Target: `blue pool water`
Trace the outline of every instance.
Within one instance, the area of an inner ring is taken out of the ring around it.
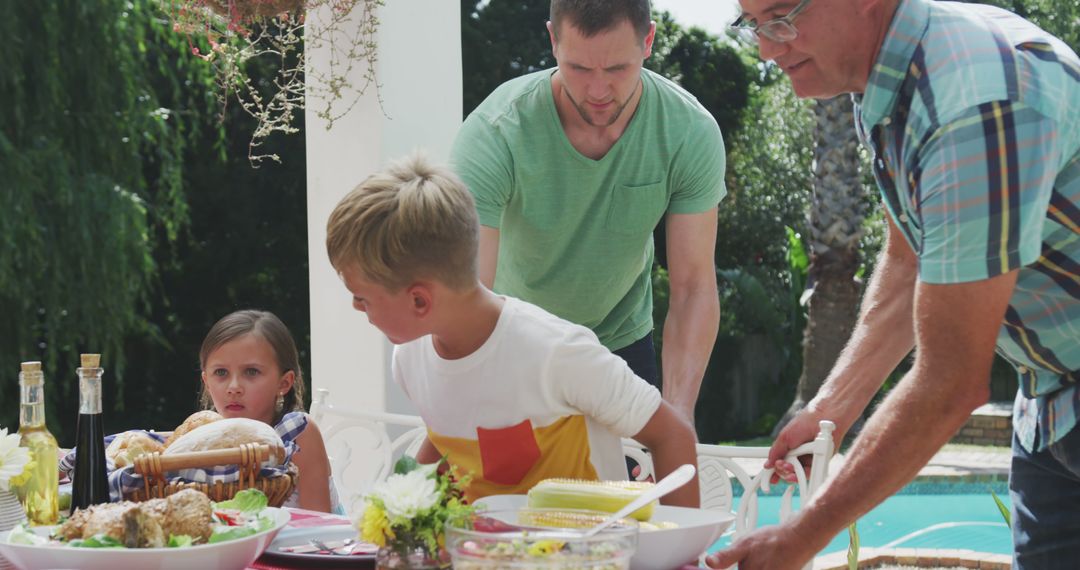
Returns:
[[[968,549],[983,552],[1012,554],[1011,534],[990,493],[991,488],[1008,506],[1009,498],[1005,481],[985,483],[935,484],[913,483],[881,504],[859,520],[857,524],[861,547],[878,547],[952,549]],[[764,496],[759,498],[759,526],[777,524],[780,496]],[[828,553],[847,550],[849,534],[845,531],[835,537],[822,553]],[[730,534],[721,538],[711,550],[716,550],[730,543]],[[793,502],[798,505],[798,496]]]

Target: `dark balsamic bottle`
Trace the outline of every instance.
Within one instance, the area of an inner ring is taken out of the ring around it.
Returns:
[[[104,438],[105,434],[102,415],[102,391],[101,380],[103,369],[99,367],[100,361],[100,354],[82,354],[81,359],[82,367],[78,369],[80,392],[80,406],[77,426],[76,459],[72,483],[72,512],[96,504],[109,502]]]

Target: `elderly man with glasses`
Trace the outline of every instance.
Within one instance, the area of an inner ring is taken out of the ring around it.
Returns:
[[[873,154],[874,173],[889,219],[887,242],[869,286],[855,331],[819,393],[776,439],[767,463],[782,478],[791,479],[793,467],[781,460],[789,450],[814,437],[819,419],[833,420],[840,440],[902,358],[914,349],[914,365],[867,423],[849,451],[845,465],[825,487],[786,524],[758,529],[708,560],[711,567],[779,570],[801,567],[845,527],[906,484],[989,396],[989,375],[995,352],[1014,364],[1020,385],[1015,404],[1010,492],[1013,503],[1014,569],[1074,569],[1080,556],[1080,402],[1080,118],[1080,58],[1064,43],[1011,12],[984,5],[912,0],[741,0],[743,12],[735,26],[758,42],[761,57],[782,67],[800,97],[826,98],[845,93],[855,94],[857,133]]]

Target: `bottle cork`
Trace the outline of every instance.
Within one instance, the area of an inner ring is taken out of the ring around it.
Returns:
[[[100,364],[100,354],[81,354],[81,368],[98,368]]]
[[[22,362],[20,367],[21,371],[20,376],[19,374],[20,382],[24,385],[39,385],[43,383],[43,377],[40,361],[29,361],[25,362]]]

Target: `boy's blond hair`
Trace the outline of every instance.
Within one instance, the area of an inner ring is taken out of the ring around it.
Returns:
[[[463,182],[448,169],[434,165],[420,154],[392,164],[385,170],[372,175],[342,199],[331,214],[327,226],[326,246],[331,264],[338,270],[354,267],[368,280],[391,291],[397,291],[421,279],[434,279],[451,288],[461,290],[477,284],[478,220],[474,202]]]

